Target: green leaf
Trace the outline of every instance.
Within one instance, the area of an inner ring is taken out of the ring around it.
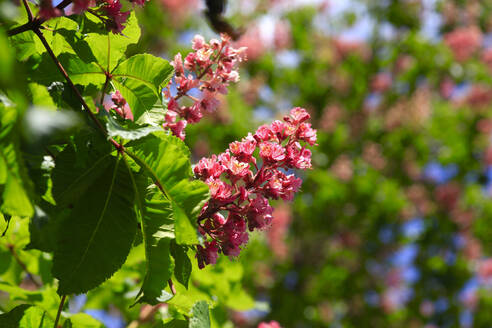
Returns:
[[[19,328],[51,328],[54,326],[54,322],[48,315],[46,311],[40,308],[36,307],[31,307],[25,311],[24,315],[20,321]]]
[[[55,322],[47,315],[46,311],[34,306],[26,304],[23,304],[16,307],[9,312],[4,314],[0,315],[0,327],[5,328],[52,328]]]
[[[26,250],[32,249],[36,249],[47,252],[53,252],[56,246],[56,241],[53,237],[56,233],[58,220],[53,216],[49,215],[39,207],[36,205],[34,217],[30,221],[29,225],[30,239],[30,243],[26,246]]]
[[[134,209],[134,192],[127,168],[113,157],[108,157],[103,161],[109,161],[109,165],[101,173],[100,177],[86,189],[84,193],[78,195],[78,199],[74,200],[73,207],[67,217],[61,222],[57,238],[58,247],[54,252],[53,274],[59,281],[59,294],[83,293],[99,285],[111,276],[122,266],[128,254],[135,236],[137,226],[136,215]]]
[[[85,148],[83,142],[76,150],[73,146],[67,146],[56,158],[56,164],[52,174],[53,185],[52,192],[53,197],[59,206],[65,206],[69,205],[77,200],[81,194],[85,193],[88,188],[97,182],[97,180],[111,164],[110,153],[110,149],[106,149],[100,150],[90,144],[85,144]],[[106,141],[99,139],[100,143]],[[82,153],[86,150],[87,154]]]
[[[105,326],[100,322],[91,316],[85,313],[79,313],[73,315],[68,319],[64,322],[63,328],[104,328]]]
[[[76,54],[69,42],[64,35],[71,34],[75,34],[78,28],[78,24],[73,20],[66,17],[57,17],[46,22],[46,27],[49,27],[42,32],[44,36],[54,53],[57,56],[64,52],[65,53],[71,53]],[[44,50],[44,48],[41,44],[42,50]]]
[[[2,200],[0,207],[0,211],[5,214],[13,216],[30,217],[35,213],[28,194],[30,185],[19,148],[18,141],[16,118],[18,113],[16,109],[0,105],[0,132],[0,182],[4,181],[0,188]]]
[[[67,72],[67,73],[74,84],[79,84],[85,86],[92,84],[98,87],[103,85],[106,78],[103,71],[100,66],[94,63],[87,63],[78,58],[78,56],[66,53],[62,53],[58,58]]]
[[[209,310],[207,302],[203,301],[199,301],[201,302],[198,302],[193,306],[192,311],[193,317],[190,318],[189,324],[189,328],[209,328],[210,326],[210,321]]]
[[[138,205],[141,215],[142,233],[145,250],[146,264],[146,274],[140,291],[136,298],[140,297],[136,302],[145,302],[153,305],[165,302],[174,296],[164,290],[172,274],[174,265],[170,253],[170,242],[174,237],[172,215],[172,210],[168,200],[155,188],[148,188],[146,195],[140,191],[145,189],[141,188],[147,180],[144,176],[140,176],[138,182],[130,172],[137,197]]]
[[[16,57],[21,61],[28,59],[32,55],[37,53],[36,43],[35,42],[35,36],[34,32],[30,31],[25,31],[27,32],[20,33],[14,36],[10,37],[11,45],[16,49],[17,53]]]
[[[146,172],[152,179],[156,183],[160,185],[171,205],[175,228],[176,240],[178,244],[194,244],[198,243],[197,232],[197,224],[196,220],[204,204],[208,200],[209,194],[208,186],[204,183],[196,180],[190,181],[192,177],[192,172],[189,159],[190,153],[183,141],[173,136],[167,135],[164,133],[155,133],[154,135],[150,135],[131,144],[134,153],[129,152],[129,154]]]
[[[112,33],[108,33],[106,29],[102,28],[98,33],[88,33],[84,40],[87,42],[98,64],[109,72],[113,70],[121,60],[125,58],[125,53],[129,45],[136,44],[140,38],[140,30],[137,19],[134,12],[132,11],[125,25],[125,28],[122,35]],[[86,18],[96,23],[96,24],[100,23],[99,19],[87,14]]]
[[[187,254],[187,250],[185,246],[178,245],[173,241],[171,244],[171,253],[175,261],[174,274],[177,280],[182,284],[188,289],[188,285],[189,279],[191,274],[192,266],[191,262]]]
[[[162,88],[169,82],[174,73],[174,69],[167,60],[148,54],[137,54],[119,64],[112,73],[112,76],[122,81],[127,79],[141,82],[154,90],[156,94],[160,93]]]
[[[155,193],[155,197],[145,204],[145,210],[142,222],[146,255],[146,273],[140,293],[142,295],[138,301],[148,303],[153,305],[164,302],[170,299],[173,295],[165,291],[163,291],[172,275],[173,269],[173,261],[170,254],[170,243],[173,236],[172,227],[172,222],[170,219],[171,209],[168,201],[164,200],[162,195]]]
[[[167,109],[167,103],[164,97],[160,97],[161,99],[156,102],[152,108],[144,112],[135,122],[138,124],[142,125],[161,126],[165,121],[165,116]]]
[[[164,59],[148,54],[140,54],[132,57],[121,63],[112,73],[115,86],[121,93],[128,103],[132,111],[135,120],[137,120],[146,112],[151,109],[159,98],[163,86],[167,85],[173,74],[173,67]]]
[[[73,83],[84,86],[93,85],[98,88],[104,84],[106,78],[103,69],[94,62],[85,62],[76,55],[68,53],[63,53],[58,56],[58,59],[64,68]],[[34,81],[49,86],[55,81],[65,82],[65,79],[53,62],[52,58],[47,54],[43,54],[39,62],[29,77]]]
[[[29,217],[33,216],[34,210],[28,195],[26,183],[27,176],[24,170],[16,144],[12,143],[7,145],[3,144],[0,144],[0,156],[7,166],[7,177],[5,185],[0,190],[2,190],[2,203],[0,207],[1,212],[12,216]]]
[[[130,128],[126,128],[120,125],[112,116],[108,114],[107,117],[107,121],[106,125],[109,137],[114,137],[118,136],[124,139],[129,140],[136,140],[144,137],[154,132],[159,131],[163,131],[163,128],[160,126],[151,126],[141,127],[135,124],[127,123]],[[100,112],[105,112],[104,110]]]
[[[56,108],[56,106],[46,86],[35,83],[30,83],[28,86],[30,91],[32,104],[45,107],[52,108]]]
[[[20,321],[24,315],[27,309],[28,309],[32,306],[27,304],[23,304],[16,307],[10,311],[6,313],[2,314],[0,314],[0,326],[6,328],[18,328],[19,326]]]
[[[173,319],[173,320],[166,323],[161,326],[157,326],[157,327],[170,328],[187,328],[188,326],[188,325],[187,321],[183,320],[181,320]]]

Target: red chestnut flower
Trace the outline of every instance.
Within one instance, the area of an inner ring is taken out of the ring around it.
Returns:
[[[176,86],[177,94],[172,97],[169,85],[163,92],[168,101],[168,112],[170,116],[166,115],[166,121],[163,125],[165,129],[170,129],[172,133],[182,139],[186,138],[184,128],[189,123],[193,124],[199,122],[205,113],[212,113],[219,105],[218,94],[226,94],[229,83],[239,81],[239,75],[236,67],[238,63],[246,59],[246,48],[235,49],[231,47],[229,37],[223,33],[220,40],[212,39],[208,44],[201,35],[196,35],[192,42],[192,48],[194,52],[189,53],[184,60],[179,52],[172,61],[175,71],[172,85]],[[200,97],[196,98],[188,93],[193,89],[200,91]],[[182,97],[192,100],[192,104],[179,104]]]
[[[112,105],[109,109],[113,109],[120,116],[124,119],[128,119],[133,121],[133,114],[128,104],[124,98],[121,94],[119,90],[116,90],[116,92],[111,94],[111,99],[113,103],[113,107]]]
[[[202,158],[194,167],[195,176],[209,184],[211,198],[204,207],[198,219],[199,230],[206,240],[202,246],[198,246],[196,257],[200,268],[216,262],[219,253],[229,256],[238,256],[242,247],[248,240],[248,230],[263,229],[271,224],[273,209],[268,202],[271,198],[291,201],[303,182],[293,174],[286,174],[291,169],[311,169],[311,151],[306,148],[306,144],[311,146],[316,144],[316,130],[312,129],[310,124],[304,122],[311,117],[305,109],[297,107],[291,110],[290,115],[285,117],[283,121],[275,121],[270,125],[260,126],[254,135],[250,134],[240,141],[232,142],[224,153],[207,158]],[[202,50],[203,46],[201,39],[197,39],[193,46]]]

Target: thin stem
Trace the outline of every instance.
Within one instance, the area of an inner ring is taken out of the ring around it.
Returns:
[[[169,279],[168,282],[168,284],[173,295],[176,295],[176,290],[174,285],[171,279]]]
[[[66,298],[66,295],[63,295],[61,298],[57,313],[54,325],[54,328],[57,328],[58,326],[58,324],[61,314]]]

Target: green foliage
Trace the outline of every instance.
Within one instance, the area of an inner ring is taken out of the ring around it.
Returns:
[[[192,269],[192,265],[190,260],[187,254],[186,247],[181,245],[177,245],[174,241],[171,244],[171,254],[175,261],[174,274],[178,282],[179,282],[187,288],[188,288],[188,284],[190,277]]]
[[[104,160],[109,162],[107,168],[98,171],[97,184],[94,184],[79,194],[76,201],[69,205],[66,215],[62,220],[58,229],[57,247],[54,252],[53,275],[59,279],[59,294],[82,293],[94,288],[107,279],[124,263],[134,239],[137,226],[136,216],[133,206],[135,198],[130,179],[128,169],[113,157],[108,157]]]
[[[151,109],[156,102],[161,96],[162,86],[168,83],[173,73],[173,68],[166,60],[147,54],[141,54],[134,56],[119,64],[112,72],[114,85],[121,93],[128,103],[133,112],[134,118],[136,121],[147,111]]]
[[[146,195],[142,195],[142,226],[143,238],[147,263],[146,274],[141,288],[139,302],[145,302],[150,304],[154,304],[165,302],[173,296],[164,290],[172,274],[174,265],[170,252],[170,246],[171,240],[175,238],[174,234],[171,203],[165,198],[163,194],[154,188]]]
[[[164,132],[162,126],[167,105],[161,93],[175,72],[168,61],[150,54],[136,53],[141,31],[135,14],[131,12],[122,35],[108,32],[104,22],[92,12],[80,16],[60,17],[45,21],[38,35],[29,30],[7,38],[0,30],[0,42],[6,50],[1,54],[0,85],[0,229],[6,234],[0,238],[0,295],[0,327],[53,327],[62,295],[70,301],[73,294],[88,293],[87,308],[107,308],[117,305],[129,321],[138,319],[140,303],[155,305],[173,300],[169,315],[156,313],[156,326],[171,325],[190,327],[211,327],[209,307],[213,300],[194,286],[200,280],[188,254],[199,241],[196,220],[209,195],[208,185],[193,179],[188,146],[181,140]],[[104,94],[120,91],[133,113],[134,121],[120,119],[112,112],[101,110]],[[101,322],[84,313],[68,314],[65,306],[58,324],[64,328],[105,327]],[[96,115],[96,121],[83,126],[90,113],[75,114],[88,108]],[[6,25],[16,27],[25,23],[28,17],[24,14]],[[237,280],[232,282],[223,275],[222,280],[235,285],[235,294],[241,294]],[[62,66],[75,88],[66,79],[57,66]],[[208,282],[209,295],[214,288],[214,282]],[[37,11],[36,4],[29,4],[32,10]],[[123,145],[116,150],[111,143]],[[55,62],[48,50],[57,58]]]
[[[24,304],[16,307],[9,312],[4,314],[0,315],[0,323],[2,327],[9,328],[52,328],[54,323],[52,319],[47,316],[46,312],[39,308],[31,305]]]
[[[205,301],[202,301],[198,302],[193,306],[192,311],[193,317],[190,319],[189,328],[209,328],[210,326],[209,310],[208,305]]]
[[[0,211],[4,214],[14,216],[29,217],[33,215],[34,210],[28,194],[29,186],[29,181],[26,174],[23,161],[20,155],[19,146],[18,126],[17,121],[19,113],[17,109],[0,104],[0,108],[2,112],[0,119],[0,190],[2,197],[2,202],[0,207]]]
[[[176,137],[165,134],[161,132],[136,141],[132,145],[132,153],[128,153],[144,170],[146,174],[156,182],[169,201],[172,210],[171,214],[174,220],[175,227],[176,241],[179,244],[196,244],[198,241],[197,237],[196,222],[193,218],[197,217],[201,209],[208,198],[208,186],[199,180],[190,181],[192,174],[189,158],[190,154],[188,149],[182,141]]]
[[[105,326],[100,322],[89,315],[84,313],[79,313],[69,317],[63,324],[63,328],[104,328]]]

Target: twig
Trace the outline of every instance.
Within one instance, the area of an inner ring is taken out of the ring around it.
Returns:
[[[59,306],[56,317],[54,325],[54,328],[58,328],[58,324],[61,314],[66,298],[66,295],[63,295],[61,298]]]

